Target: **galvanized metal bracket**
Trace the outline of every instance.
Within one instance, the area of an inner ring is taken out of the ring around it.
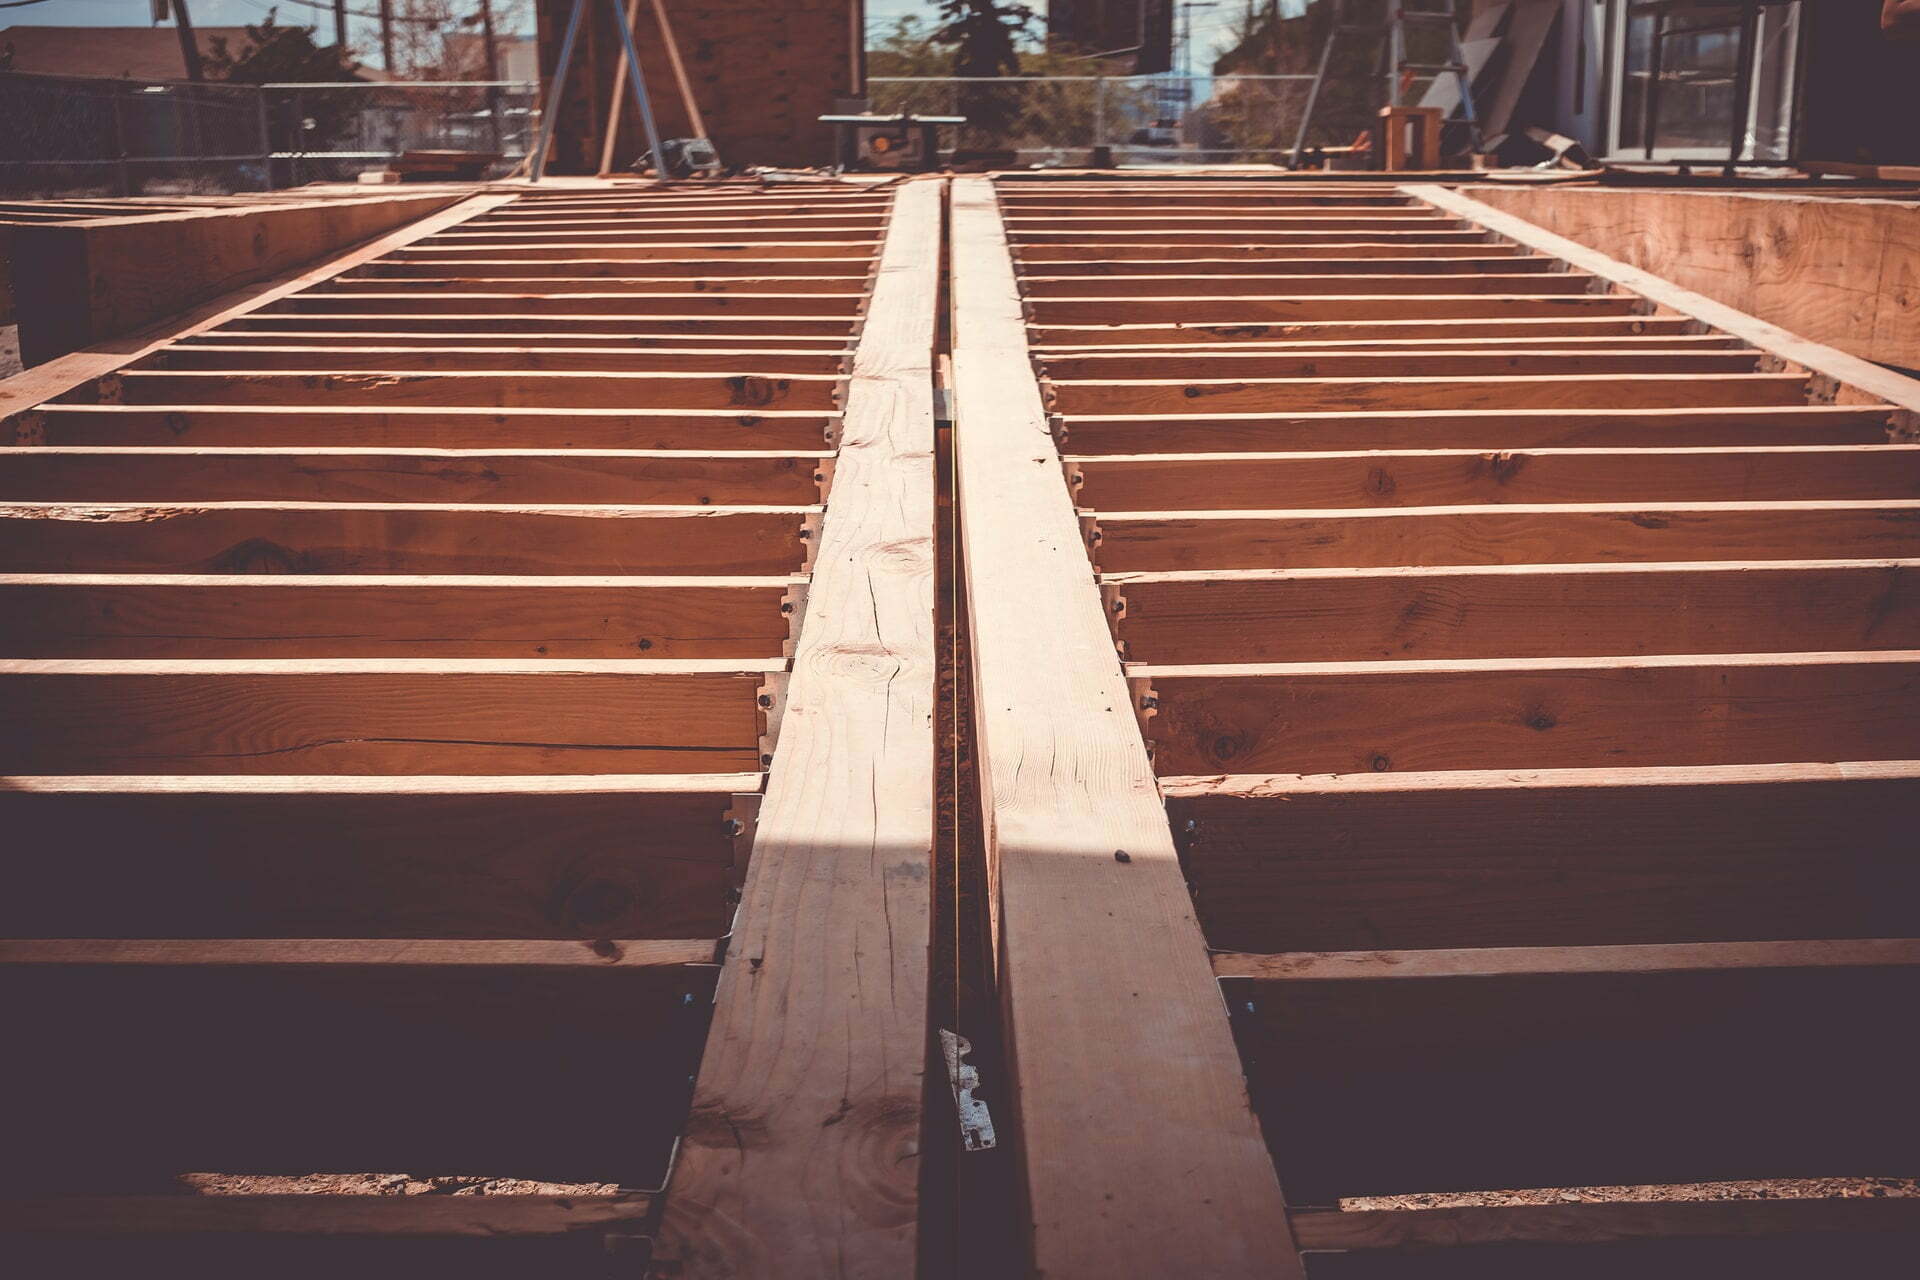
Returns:
[[[970,1041],[942,1027],[939,1034],[965,1151],[979,1151],[996,1147],[997,1139],[990,1111],[985,1102],[973,1096],[973,1092],[981,1083],[977,1068],[965,1062],[965,1057],[973,1051]]]

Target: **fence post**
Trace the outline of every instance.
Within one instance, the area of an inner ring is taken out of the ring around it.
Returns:
[[[113,115],[117,186],[118,194],[123,197],[132,195],[128,158],[124,114],[124,102],[128,87],[126,81],[116,81],[111,96]]]
[[[263,190],[271,191],[274,187],[271,135],[266,99],[267,91],[263,86],[254,88],[263,176]]]
[[[292,97],[292,117],[290,121],[292,144],[290,150],[289,187],[301,186],[301,161],[306,145],[306,133],[302,91],[295,90]]]
[[[1106,78],[1102,75],[1096,75],[1095,86],[1093,145],[1096,149],[1106,145]]]

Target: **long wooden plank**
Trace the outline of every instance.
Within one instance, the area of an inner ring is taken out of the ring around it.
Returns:
[[[1063,445],[1072,455],[1380,450],[1386,452],[1458,448],[1491,451],[1553,447],[1596,448],[1886,444],[1891,414],[1884,406],[1782,405],[1740,408],[1715,407],[1544,409],[1420,410],[1391,413],[1088,415],[1062,417],[1058,426]]]
[[[1733,1199],[1707,1201],[1593,1202],[1446,1207],[1427,1209],[1302,1212],[1294,1218],[1302,1249],[1316,1253],[1360,1251],[1408,1252],[1496,1245],[1599,1245],[1653,1240],[1751,1238],[1775,1241],[1781,1237],[1865,1234],[1920,1236],[1920,1197],[1863,1198]],[[1909,1257],[1916,1252],[1916,1243],[1885,1243]]]
[[[845,342],[858,328],[859,318],[849,315],[688,315],[659,311],[596,315],[545,314],[522,310],[480,312],[469,307],[447,308],[413,312],[369,312],[335,311],[322,314],[274,313],[233,317],[221,326],[222,331],[275,332],[304,330],[320,327],[337,332],[367,332],[388,335],[485,330],[499,339],[522,334],[559,336],[571,334],[617,335],[622,340],[628,337],[693,336],[703,337],[768,336],[791,339],[826,337]]]
[[[386,332],[300,328],[285,330],[227,328],[175,344],[170,353],[185,353],[207,346],[238,348],[291,345],[309,348],[370,347],[436,349],[511,346],[517,350],[535,350],[619,347],[643,355],[698,351],[696,336],[623,332],[528,333],[488,331],[477,317],[473,332]],[[851,349],[852,332],[842,335],[802,335],[724,334],[724,348],[744,353],[827,352],[839,355]]]
[[[1739,449],[1698,447],[1621,450],[1548,449],[1523,451],[1454,450],[1120,455],[1067,459],[1077,478],[1076,503],[1088,509],[1245,509],[1266,505],[1296,508],[1439,506],[1474,503],[1652,501],[1776,501],[1920,497],[1920,445],[1877,445],[1826,448],[1783,446]]]
[[[102,399],[135,405],[252,404],[310,405],[314,407],[416,405],[442,407],[615,408],[699,408],[831,410],[841,378],[830,374],[698,374],[574,372],[433,372],[373,371],[350,373],[269,370],[218,373],[190,370],[135,369],[103,378]]]
[[[0,661],[0,772],[205,774],[738,772],[758,766],[763,717],[756,698],[778,660],[578,661],[479,659],[322,659],[226,661],[8,660]]]
[[[71,447],[196,447],[500,449],[703,450],[814,450],[826,443],[834,422],[827,412],[783,409],[755,411],[680,409],[626,409],[471,408],[388,406],[353,409],[300,406],[179,405],[166,407],[52,404],[13,416],[11,445]]]
[[[1920,648],[1920,560],[1533,565],[1414,568],[1254,570],[1110,575],[1105,579],[1116,635],[1132,660],[1164,664],[1812,651]]]
[[[690,288],[688,279],[681,277],[651,278],[637,275],[609,276],[600,275],[527,277],[523,276],[489,277],[484,271],[472,270],[444,278],[409,279],[405,281],[406,291],[428,297],[443,293],[465,296],[496,295],[545,299],[558,296],[580,296],[683,294]],[[863,274],[853,273],[830,277],[804,276],[706,275],[693,284],[702,293],[718,295],[747,294],[811,295],[863,298],[867,283]],[[396,293],[396,284],[389,278],[336,280],[316,292],[333,297]]]
[[[1813,759],[1910,759],[1920,755],[1920,650],[1854,652],[1572,658],[1411,660],[1364,663],[1132,666],[1158,771],[1165,774],[1362,772],[1754,764]]]
[[[1340,350],[1260,351],[1205,349],[1176,352],[1088,351],[1044,356],[1041,367],[1052,381],[1194,382],[1204,394],[1210,384],[1228,379],[1319,378],[1394,375],[1404,378],[1462,376],[1493,378],[1544,374],[1579,375],[1754,372],[1759,353],[1678,346],[1624,346],[1620,348],[1538,348],[1524,351],[1424,350],[1344,351]]]
[[[944,181],[919,179],[899,189],[849,390],[829,513],[824,522],[782,728],[759,815],[753,855],[720,981],[689,1120],[674,1169],[653,1256],[688,1279],[892,1277],[914,1273],[920,1236],[920,1156],[928,1046],[928,963],[934,783],[934,420],[931,371]]]
[[[1132,297],[1118,284],[1107,297],[1029,300],[1029,315],[1043,331],[1053,326],[1185,324],[1193,327],[1402,320],[1501,319],[1629,316],[1644,310],[1643,304],[1628,296],[1603,294],[1533,295],[1521,290],[1511,294],[1371,295],[1362,282],[1349,294],[1294,297],[1279,289],[1270,296],[1247,295],[1222,298],[1200,291],[1190,296]]]
[[[0,1233],[33,1237],[173,1236],[208,1233],[305,1237],[519,1239],[561,1236],[599,1229],[638,1233],[647,1227],[655,1197],[638,1192],[613,1195],[245,1195],[61,1196],[0,1198]]]
[[[618,277],[640,274],[650,277],[703,278],[713,273],[717,264],[712,259],[701,257],[655,260],[638,269],[631,260],[595,258],[532,259],[504,254],[488,257],[470,257],[445,253],[428,244],[423,254],[412,258],[398,255],[368,264],[344,276],[342,280],[444,279],[469,276],[497,278]],[[803,277],[861,275],[871,261],[866,255],[838,259],[813,257],[758,257],[747,260],[732,260],[718,265],[758,276]],[[1527,262],[1532,258],[1488,259],[1489,261]]]
[[[14,776],[0,786],[0,814],[19,852],[0,869],[0,929],[10,938],[413,938],[498,939],[715,938],[729,927],[736,849],[728,821],[737,794],[757,791],[761,776],[751,774],[516,776]]]
[[[1130,280],[1163,275],[1216,277],[1345,274],[1407,274],[1472,275],[1487,271],[1532,273],[1548,271],[1556,264],[1541,255],[1524,255],[1512,246],[1490,246],[1478,256],[1451,251],[1422,256],[1417,250],[1392,254],[1377,246],[1369,254],[1332,252],[1310,257],[1278,257],[1262,259],[1197,257],[1153,260],[1088,260],[1069,262],[1024,264],[1022,283],[1038,278],[1073,279],[1108,276]]]
[[[0,501],[314,501],[663,504],[670,505],[805,505],[821,501],[826,453],[563,450],[281,450],[266,448],[41,448],[0,448]]]
[[[90,219],[46,226],[17,228],[11,236],[12,284],[21,321],[19,337],[23,360],[31,365],[152,324],[193,305],[307,264],[437,213],[460,199],[455,192],[443,191],[359,200],[323,200]]]
[[[0,421],[91,382],[105,374],[155,352],[177,338],[218,327],[316,283],[338,275],[514,199],[509,194],[474,197],[316,267],[297,270],[226,294],[150,327],[50,361],[27,372],[0,381]]]
[[[844,371],[845,355],[836,350],[727,349],[688,349],[681,347],[649,351],[621,347],[619,338],[609,338],[604,346],[555,351],[531,349],[495,335],[489,345],[463,344],[457,348],[420,346],[399,335],[383,338],[376,348],[310,344],[298,339],[279,343],[187,343],[155,356],[144,368],[225,371],[248,370],[434,372],[491,371],[644,373],[730,373],[747,367],[759,374],[836,375]]]
[[[1175,274],[1170,267],[1161,274],[1135,274],[1124,277],[1124,288],[1139,298],[1204,295],[1210,308],[1215,300],[1241,297],[1351,295],[1553,295],[1588,293],[1592,278],[1577,273],[1507,272],[1484,271],[1457,275],[1359,273],[1255,275]],[[1057,276],[1028,273],[1021,282],[1028,299],[1045,300],[1112,296],[1117,285],[1108,277]]]
[[[1028,357],[1017,289],[990,183],[962,178],[955,183],[953,219],[957,471],[969,597],[989,850],[1000,878],[1001,983],[1015,1072],[1011,1094],[1034,1271],[1056,1277],[1299,1276],[1276,1176],[1249,1109],[1240,1067],[1178,862],[1077,532]]]
[[[1806,403],[1807,380],[1796,374],[1722,373],[1579,373],[1580,363],[1593,357],[1567,357],[1574,369],[1566,374],[1468,377],[1308,377],[1262,381],[1221,379],[1160,382],[1145,380],[1054,381],[1049,385],[1053,407],[1062,414],[1158,414],[1311,411],[1367,412],[1400,409],[1652,408],[1701,406],[1749,407]]]
[[[1563,504],[1386,508],[1275,512],[1100,513],[1093,529],[1096,565],[1104,572],[1258,568],[1307,568],[1490,564],[1907,557],[1920,548],[1920,500],[1619,504]]]
[[[0,505],[0,572],[282,573],[785,574],[803,569],[807,559],[806,529],[817,507],[488,506],[433,503],[308,503],[224,502],[189,505],[18,503]]]
[[[1914,859],[1909,816],[1920,797],[1920,761],[1319,775],[1204,775],[1161,779],[1202,920],[1213,947],[1252,952],[1613,944],[1821,937],[1911,937],[1920,931],[1920,860]]]
[[[856,296],[769,292],[726,294],[691,291],[678,293],[632,294],[598,291],[554,294],[532,293],[441,292],[406,289],[397,286],[389,293],[303,293],[273,304],[273,314],[306,316],[443,314],[450,309],[464,314],[554,317],[625,317],[657,315],[676,318],[757,317],[850,318],[858,315],[864,300]]]
[[[613,658],[777,658],[788,643],[797,614],[796,581],[782,578],[417,576],[272,574],[114,574],[0,575],[0,656],[23,657],[168,658],[378,657]]]
[[[0,963],[11,966],[114,967],[382,968],[625,969],[712,963],[717,952],[716,939],[610,940],[598,946],[567,940],[298,938],[180,939],[62,938],[0,940]]]
[[[1554,977],[1571,975],[1660,974],[1886,966],[1920,966],[1920,939],[1797,940],[1671,943],[1598,946],[1554,946],[1260,954],[1215,952],[1212,961],[1217,976],[1261,983],[1389,980],[1397,982],[1467,978]]]
[[[1920,381],[1811,340],[1614,259],[1463,194],[1428,184],[1402,188],[1429,205],[1469,219],[1491,232],[1539,252],[1546,253],[1676,313],[1688,316],[1743,339],[1834,382],[1841,397],[1855,402],[1879,400],[1896,405],[1913,425],[1920,412]]]

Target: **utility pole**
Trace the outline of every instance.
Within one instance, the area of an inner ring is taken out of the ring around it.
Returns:
[[[347,19],[346,0],[334,0],[334,9],[336,36],[336,46],[344,53],[347,46]]]
[[[379,11],[383,67],[390,79],[398,79],[395,63],[392,0],[380,0]]]
[[[171,0],[171,3],[187,77],[191,82],[199,82],[203,80],[202,66],[195,35],[187,8],[186,0]]]
[[[494,83],[500,79],[495,30],[490,0],[480,0],[480,14],[483,33],[484,55],[484,79]],[[498,151],[501,147],[500,104],[500,90],[490,82],[487,93],[489,127],[494,149]]]
[[[500,79],[495,29],[491,5],[491,0],[479,0],[480,14],[483,32],[484,48],[484,78],[489,81],[496,81]]]

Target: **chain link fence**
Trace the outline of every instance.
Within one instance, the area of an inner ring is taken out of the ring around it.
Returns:
[[[525,82],[450,82],[240,85],[0,73],[0,194],[20,198],[98,195],[209,194],[272,190],[317,181],[352,181],[363,171],[381,169],[411,150],[450,150],[499,154],[487,177],[515,168],[527,154],[537,123],[538,85]]]
[[[1291,149],[1314,77],[1303,75],[1189,77],[1168,75],[1132,77],[1060,76],[981,78],[870,78],[871,110],[880,114],[966,115],[968,126],[941,128],[943,149],[1012,150],[1020,163],[1069,167],[1089,164],[1093,148],[1110,147],[1115,163],[1137,165],[1276,161]]]

